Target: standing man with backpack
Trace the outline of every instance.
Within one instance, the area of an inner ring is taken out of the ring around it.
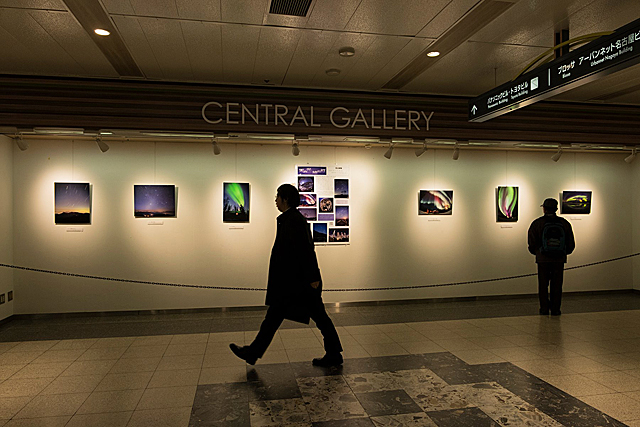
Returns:
[[[575,242],[572,228],[569,222],[563,218],[557,216],[558,202],[552,198],[546,198],[542,205],[544,215],[533,221],[528,231],[528,249],[531,254],[535,255],[538,268],[538,280],[540,307],[539,314],[544,315],[560,315],[564,265],[567,261],[567,255],[572,253],[575,248]]]

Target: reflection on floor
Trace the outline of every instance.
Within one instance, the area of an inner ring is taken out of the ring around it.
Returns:
[[[433,311],[445,310],[446,304],[407,305],[373,307],[385,321],[352,323],[356,317],[374,316],[372,307],[347,307],[333,310],[347,358],[342,368],[324,369],[311,366],[310,359],[323,354],[319,331],[291,323],[279,332],[264,358],[250,367],[229,352],[228,342],[243,344],[254,339],[256,326],[240,330],[239,325],[258,324],[263,312],[191,313],[176,315],[49,318],[21,320],[6,324],[0,332],[0,426],[381,426],[640,426],[640,297],[629,294],[578,298],[563,306],[563,316],[512,315],[494,318],[499,303],[476,303],[474,317],[460,318],[460,303],[450,304],[451,320],[432,320]],[[536,308],[535,301],[508,301],[499,306],[519,306],[523,315]],[[609,311],[595,311],[595,305]]]

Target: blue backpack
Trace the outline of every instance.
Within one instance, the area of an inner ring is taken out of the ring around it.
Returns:
[[[561,256],[566,254],[565,230],[559,222],[548,222],[543,226],[542,237],[542,244],[541,253],[552,256]]]

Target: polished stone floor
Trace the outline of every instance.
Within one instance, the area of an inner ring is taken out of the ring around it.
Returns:
[[[356,426],[640,426],[640,298],[635,293],[566,296],[561,317],[537,316],[535,299],[414,303],[337,307],[330,308],[345,349],[345,363],[341,369],[315,368],[308,361],[323,354],[321,337],[315,328],[287,322],[265,355],[255,366],[249,366],[229,352],[228,342],[245,343],[252,341],[264,310],[251,310],[195,313],[19,318],[0,327],[0,426]]]

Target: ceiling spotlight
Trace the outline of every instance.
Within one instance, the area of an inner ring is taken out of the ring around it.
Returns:
[[[395,144],[389,144],[389,149],[385,152],[384,157],[388,159],[391,159],[394,147]]]
[[[25,151],[28,149],[29,145],[26,141],[23,140],[22,135],[19,135],[17,139],[16,137],[16,143],[17,145],[21,151]]]
[[[638,149],[634,148],[632,149],[632,153],[624,159],[624,161],[630,164],[631,163],[635,160],[637,154],[637,150]]]
[[[351,57],[355,55],[355,49],[352,47],[343,47],[339,49],[339,55],[345,57]]]
[[[333,68],[332,69],[328,69],[325,71],[326,75],[331,76],[336,76],[340,74],[341,72],[341,70]]]
[[[212,147],[214,155],[216,155],[216,156],[221,154],[221,149],[216,139],[214,139],[216,138],[212,139]]]
[[[563,153],[562,147],[558,147],[558,151],[550,158],[555,162],[558,162]]]
[[[102,140],[100,137],[96,137],[96,142],[100,150],[104,153],[109,150],[110,147],[104,142]]]
[[[110,31],[103,29],[95,29],[94,31],[97,35],[104,36],[109,36],[111,34]]]
[[[438,51],[430,51],[432,52],[428,52],[427,55],[429,57],[436,57],[440,55],[440,52]]]
[[[293,142],[292,145],[292,153],[294,156],[298,156],[300,154],[300,150],[297,142]]]
[[[426,142],[424,142],[422,147],[416,150],[415,153],[416,157],[419,157],[427,151],[427,149]]]
[[[452,159],[454,160],[458,160],[459,158],[460,150],[458,146],[456,146],[453,151]]]

